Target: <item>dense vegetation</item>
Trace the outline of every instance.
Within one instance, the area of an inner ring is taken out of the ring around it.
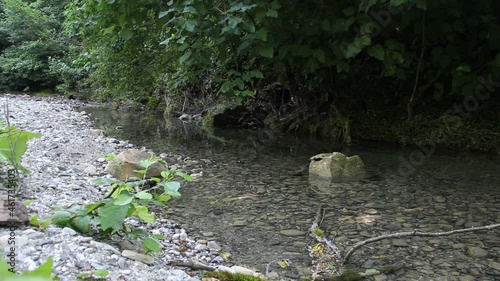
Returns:
[[[486,150],[500,150],[500,98],[495,93],[500,81],[500,44],[499,1],[489,0],[477,2],[462,0],[351,0],[319,1],[276,0],[272,1],[228,0],[207,1],[197,0],[75,0],[41,0],[35,1],[1,0],[0,43],[0,88],[15,90],[53,88],[68,94],[107,100],[134,100],[172,115],[204,113],[205,121],[227,109],[243,105],[233,112],[242,126],[266,126],[288,131],[337,137],[350,142],[351,135],[359,138],[393,140],[404,143],[441,143]]]

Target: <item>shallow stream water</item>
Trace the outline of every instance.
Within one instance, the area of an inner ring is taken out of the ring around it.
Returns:
[[[183,185],[181,197],[171,202],[170,218],[189,230],[192,235],[200,239],[215,240],[230,254],[232,262],[265,271],[267,263],[288,258],[292,263],[291,267],[282,270],[274,264],[270,268],[286,278],[295,279],[310,271],[311,260],[308,247],[316,242],[306,234],[320,207],[324,210],[321,226],[342,250],[359,241],[382,234],[406,231],[441,232],[473,226],[482,226],[500,222],[500,155],[444,152],[435,151],[428,157],[420,157],[419,148],[401,149],[389,148],[371,143],[355,144],[345,149],[327,140],[304,139],[263,130],[203,130],[199,124],[182,122],[157,116],[128,115],[103,109],[85,109],[93,116],[96,128],[104,129],[110,135],[161,153],[190,156],[182,160],[204,174],[199,181]],[[387,280],[500,280],[500,228],[495,230],[452,235],[443,237],[416,237],[384,240],[364,246],[354,254],[352,261],[355,267],[367,269],[397,264],[403,268],[387,275]],[[360,155],[367,167],[368,179],[355,183],[338,183],[326,186],[310,183],[306,173],[297,172],[307,168],[311,155],[339,150],[348,155]],[[486,251],[478,253],[477,248]]]

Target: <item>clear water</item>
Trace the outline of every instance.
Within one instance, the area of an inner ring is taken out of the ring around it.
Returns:
[[[182,197],[172,202],[169,217],[189,230],[191,234],[201,239],[216,239],[226,252],[231,253],[233,262],[263,270],[269,262],[286,258],[293,262],[293,269],[282,270],[288,277],[295,278],[311,264],[307,246],[315,243],[310,236],[287,237],[280,234],[283,229],[295,229],[307,232],[319,207],[325,208],[322,227],[342,250],[356,242],[377,235],[399,231],[444,231],[464,227],[460,221],[485,225],[500,221],[500,155],[444,152],[438,150],[424,159],[415,158],[418,148],[404,150],[384,147],[373,143],[358,144],[344,149],[337,144],[327,140],[307,139],[273,133],[269,131],[231,130],[218,129],[204,130],[201,125],[155,116],[128,115],[103,109],[86,109],[94,118],[96,127],[105,129],[111,135],[151,149],[158,153],[168,153],[187,156],[200,162],[190,162],[195,171],[204,171],[200,182],[186,184],[182,190]],[[397,280],[415,280],[421,276],[446,276],[450,274],[466,274],[470,268],[433,266],[440,258],[455,266],[461,262],[486,264],[479,273],[486,276],[492,272],[486,265],[491,260],[477,261],[467,260],[463,249],[454,249],[450,245],[470,241],[470,245],[480,244],[491,249],[490,260],[500,259],[500,236],[498,230],[474,235],[456,235],[441,239],[438,245],[429,245],[429,238],[416,238],[407,241],[412,246],[405,248],[390,247],[390,240],[368,245],[355,254],[353,262],[357,267],[380,266],[402,261],[407,265]],[[362,182],[320,186],[310,183],[307,174],[297,176],[295,171],[307,168],[310,156],[331,151],[341,151],[348,155],[361,155],[370,177]],[[412,159],[418,160],[411,170],[406,162]],[[434,247],[435,251],[424,251],[426,246]],[[245,226],[236,227],[235,222]]]

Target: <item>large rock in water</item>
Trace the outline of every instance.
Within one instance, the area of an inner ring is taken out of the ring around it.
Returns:
[[[316,155],[310,158],[309,175],[317,179],[344,182],[347,181],[356,181],[365,177],[364,163],[358,155],[347,157],[344,154],[337,152],[331,153],[324,153]]]
[[[141,151],[136,149],[131,149],[124,151],[117,155],[114,160],[109,162],[104,170],[112,175],[117,179],[124,181],[131,177],[143,178],[143,175],[133,171],[136,170],[142,170],[145,168],[140,165],[140,161],[149,159],[153,156],[151,154],[145,151]],[[167,170],[166,164],[160,162],[156,162],[147,169],[146,178],[156,177],[160,177],[162,171]]]

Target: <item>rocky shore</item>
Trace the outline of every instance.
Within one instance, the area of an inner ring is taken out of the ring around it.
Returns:
[[[119,152],[135,146],[126,141],[103,136],[101,131],[93,129],[88,115],[75,109],[92,105],[81,102],[53,97],[35,97],[24,95],[6,95],[0,96],[0,104],[9,104],[10,122],[20,129],[41,134],[42,138],[29,141],[28,149],[21,164],[32,172],[28,175],[23,175],[22,182],[21,201],[33,200],[27,207],[29,215],[38,214],[41,220],[48,218],[53,207],[57,205],[68,206],[75,203],[84,204],[99,200],[107,191],[107,187],[99,186],[90,183],[93,178],[107,175],[104,170],[106,162],[102,155]],[[16,271],[34,270],[51,256],[53,260],[53,272],[62,280],[76,280],[79,273],[102,269],[109,271],[108,280],[157,280],[190,281],[199,280],[200,276],[184,268],[169,265],[175,261],[201,261],[208,265],[219,266],[224,260],[220,255],[221,248],[216,241],[197,240],[190,239],[185,230],[158,215],[155,225],[141,225],[139,221],[129,220],[131,224],[165,236],[162,252],[147,256],[140,255],[140,248],[131,241],[106,241],[81,235],[72,229],[50,226],[45,231],[32,226],[23,226],[15,231],[16,255]],[[9,228],[3,227],[0,231],[0,250],[5,255],[9,249],[8,240],[11,234]]]

